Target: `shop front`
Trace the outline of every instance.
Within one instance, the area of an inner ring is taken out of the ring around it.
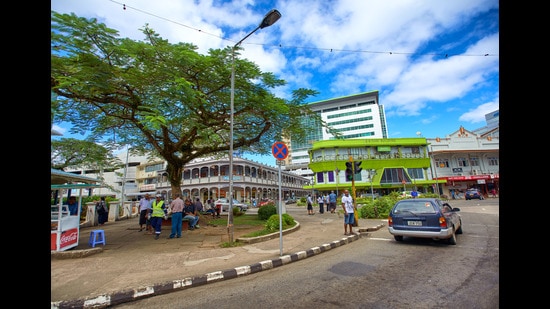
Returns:
[[[67,205],[63,204],[63,195],[70,191],[78,191],[77,200],[78,198],[78,205],[82,205],[82,198],[83,190],[88,190],[95,187],[99,187],[97,179],[92,178],[65,172],[59,170],[51,169],[51,193],[54,203],[50,205],[51,211],[51,251],[64,251],[78,246],[80,225],[80,211],[81,207],[77,207],[77,215],[71,215]]]
[[[497,193],[499,190],[499,174],[483,174],[481,175],[459,176],[453,176],[439,177],[438,180],[446,180],[445,192],[446,190],[451,198],[453,196],[460,197],[468,188],[476,188],[480,190],[485,196],[489,196],[492,189],[495,189]]]

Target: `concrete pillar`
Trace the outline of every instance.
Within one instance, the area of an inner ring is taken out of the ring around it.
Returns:
[[[109,202],[109,208],[108,221],[111,222],[117,221],[119,217],[119,212],[120,202],[118,201],[113,201]]]
[[[98,225],[98,216],[96,212],[95,205],[97,203],[93,202],[89,202],[85,204],[87,205],[86,217],[86,226],[94,226]]]

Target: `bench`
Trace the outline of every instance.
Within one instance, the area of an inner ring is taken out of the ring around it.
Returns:
[[[188,230],[189,226],[189,223],[190,219],[186,218],[182,218],[182,231]],[[163,220],[162,222],[162,226],[170,226],[171,228],[172,223],[171,216],[169,216],[167,220]]]

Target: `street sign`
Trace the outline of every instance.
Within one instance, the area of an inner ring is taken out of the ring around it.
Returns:
[[[288,154],[288,147],[282,142],[275,142],[272,146],[272,153],[276,160],[283,160],[287,158]]]

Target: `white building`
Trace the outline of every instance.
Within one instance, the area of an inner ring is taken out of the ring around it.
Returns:
[[[461,126],[458,130],[442,137],[430,138],[426,138],[429,144],[430,153],[432,164],[432,178],[447,181],[443,187],[443,193],[451,197],[453,192],[463,192],[468,188],[474,187],[480,189],[486,196],[493,188],[499,193],[499,173],[500,169],[499,146],[499,110],[484,115],[487,121],[486,126],[470,131]]]
[[[383,105],[379,105],[379,96],[378,91],[374,91],[321,101],[309,103],[309,106],[312,111],[319,113],[322,119],[331,127],[339,131],[344,139],[384,138],[388,138],[388,133],[384,109]],[[314,132],[307,137],[305,143],[289,142],[289,154],[286,160],[285,169],[306,177],[310,177],[314,174],[308,166],[309,162],[309,157],[308,152],[311,148],[312,143],[323,140],[329,140],[335,137],[323,128],[305,118],[304,125],[308,126],[315,127]]]

